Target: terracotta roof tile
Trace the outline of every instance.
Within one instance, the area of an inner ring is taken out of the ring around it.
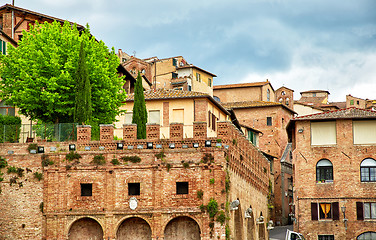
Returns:
[[[253,107],[270,106],[280,106],[284,104],[277,102],[255,101],[243,101],[241,102],[237,102],[221,103],[224,107],[228,109],[233,108],[244,108]]]
[[[260,82],[244,83],[236,84],[220,85],[213,86],[213,89],[223,89],[234,88],[251,87],[258,87],[266,85],[271,83],[268,81],[264,81],[266,82]]]
[[[167,99],[178,98],[184,98],[205,97],[210,97],[208,94],[204,93],[188,91],[177,90],[167,89],[158,89],[156,90],[152,89],[144,92],[145,100]],[[134,99],[134,93],[130,94],[128,94],[126,101],[133,101]]]
[[[376,118],[376,111],[362,109],[356,108],[344,108],[346,109],[341,109],[337,110],[314,114],[302,116],[293,118],[292,120],[296,121],[301,120],[317,120],[348,119],[357,119],[372,118]]]

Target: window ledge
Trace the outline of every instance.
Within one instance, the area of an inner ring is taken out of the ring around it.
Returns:
[[[171,197],[174,199],[188,199],[189,198],[189,194],[176,194]]]
[[[325,180],[324,182],[320,181],[316,181],[316,184],[332,184],[335,182],[332,180]]]
[[[359,183],[361,183],[364,184],[362,183],[367,184],[376,184],[376,181],[362,181]]]
[[[95,201],[96,200],[94,196],[77,196],[77,199],[75,200],[80,201]]]

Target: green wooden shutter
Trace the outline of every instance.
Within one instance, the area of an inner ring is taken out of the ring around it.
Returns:
[[[2,54],[3,42],[0,38],[0,51]]]

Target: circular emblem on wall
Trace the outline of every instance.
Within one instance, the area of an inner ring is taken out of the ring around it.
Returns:
[[[136,197],[131,197],[129,201],[129,203],[130,209],[135,210],[137,207],[138,203]]]

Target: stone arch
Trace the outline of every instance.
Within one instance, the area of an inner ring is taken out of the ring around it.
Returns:
[[[197,240],[201,239],[201,232],[200,227],[196,220],[190,217],[184,216],[179,216],[170,220],[165,227],[164,234],[164,240],[173,240],[177,239],[182,240]]]
[[[241,204],[239,204],[238,209],[234,211],[234,235],[235,239],[243,239],[243,216]]]
[[[102,240],[103,238],[103,229],[100,223],[95,219],[91,217],[83,217],[74,221],[70,226],[68,232],[68,240],[88,239],[97,240]]]
[[[151,240],[152,238],[152,231],[150,225],[147,221],[142,218],[138,217],[130,217],[123,219],[120,223],[117,228],[116,235],[116,239],[119,240]]]

